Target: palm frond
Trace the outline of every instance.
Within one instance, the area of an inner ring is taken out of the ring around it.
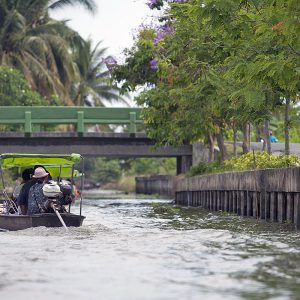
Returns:
[[[72,5],[72,6],[77,5],[81,5],[85,7],[89,12],[94,13],[96,12],[96,7],[97,9],[96,3],[92,0],[50,0],[48,8],[50,9],[54,9],[63,8],[61,7]]]

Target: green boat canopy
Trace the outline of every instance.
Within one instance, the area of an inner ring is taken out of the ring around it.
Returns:
[[[53,178],[55,177],[70,178],[72,177],[72,167],[64,167],[60,168],[60,166],[45,166],[45,167],[50,174]],[[73,173],[73,177],[74,179],[78,177],[78,178],[83,175],[77,170],[74,170]]]
[[[50,172],[52,169],[51,175],[56,177],[55,173],[59,174],[61,168],[62,176],[66,177],[70,177],[72,170],[73,165],[80,162],[82,158],[80,154],[69,154],[71,155],[53,154],[50,155],[46,154],[24,154],[8,153],[4,153],[6,154],[1,154],[0,159],[2,169],[8,169],[16,167],[18,168],[31,167],[37,165],[41,165],[45,167]]]

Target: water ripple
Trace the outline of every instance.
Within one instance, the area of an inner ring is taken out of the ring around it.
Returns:
[[[283,226],[247,219],[220,213],[212,213],[200,209],[171,207],[170,201],[151,199],[135,199],[123,198],[105,199],[105,195],[95,194],[92,198],[85,201],[84,213],[87,217],[82,228],[73,228],[67,233],[61,228],[32,228],[16,232],[0,232],[0,296],[4,299],[30,299],[37,297],[44,299],[92,299],[150,300],[196,299],[299,299],[300,291],[300,234]],[[153,203],[159,204],[155,210]]]

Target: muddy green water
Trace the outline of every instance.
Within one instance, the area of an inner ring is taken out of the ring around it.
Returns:
[[[95,193],[85,200],[84,213],[87,217],[82,228],[73,228],[66,234],[63,229],[36,228],[15,232],[0,232],[0,299],[50,299],[114,299],[118,300],[209,299],[300,299],[300,236],[298,232],[288,230],[287,227],[249,220],[220,213],[213,214],[203,210],[190,208],[163,209],[154,203],[167,204],[171,201],[151,199],[130,199],[117,194],[114,199]]]

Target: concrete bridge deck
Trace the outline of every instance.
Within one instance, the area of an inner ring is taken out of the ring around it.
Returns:
[[[178,147],[165,147],[158,149],[154,149],[154,141],[146,137],[146,134],[138,133],[134,135],[126,133],[84,133],[83,136],[77,136],[77,132],[58,132],[52,133],[46,132],[32,133],[31,137],[27,137],[22,133],[8,132],[10,133],[0,133],[0,153],[20,152],[21,153],[54,153],[58,154],[63,153],[79,153],[85,156],[91,157],[95,156],[116,157],[120,158],[125,157],[163,157],[186,156],[192,155],[192,145],[185,145]]]
[[[79,153],[85,157],[127,158],[146,157],[177,157],[177,173],[179,174],[188,170],[192,163],[192,145],[185,145],[178,147],[165,147],[158,149],[154,149],[154,141],[148,138],[142,133],[131,134],[127,133],[83,133],[81,137],[75,132],[57,132],[53,133],[47,132],[32,133],[30,137],[23,133],[11,132],[2,132],[0,135],[0,153],[35,153],[48,154]]]

